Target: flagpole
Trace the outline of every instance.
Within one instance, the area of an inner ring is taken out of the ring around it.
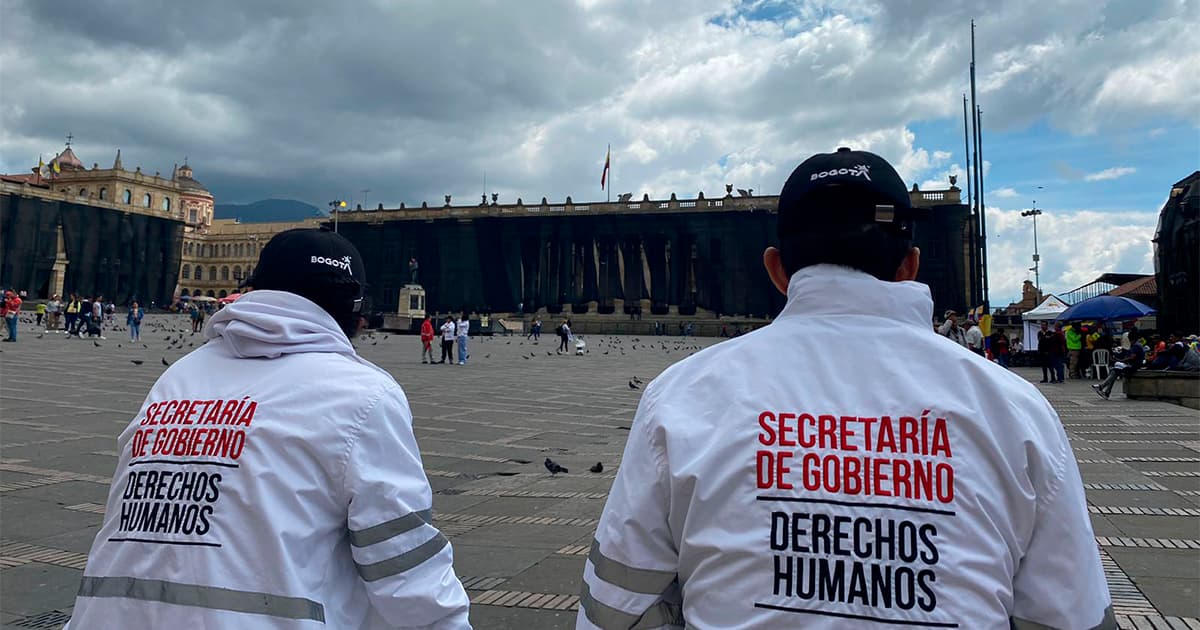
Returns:
[[[607,175],[606,198],[606,204],[611,202],[612,175],[611,158],[611,144],[608,144],[606,151],[606,158],[608,169]]]

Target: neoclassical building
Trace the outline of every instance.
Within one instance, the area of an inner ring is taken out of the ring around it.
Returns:
[[[320,226],[322,219],[316,218],[300,222],[243,223],[235,219],[218,219],[205,226],[185,235],[179,286],[179,295],[223,297],[236,291],[241,281],[248,277],[256,264],[261,249],[276,234],[287,229],[300,228],[315,228]]]

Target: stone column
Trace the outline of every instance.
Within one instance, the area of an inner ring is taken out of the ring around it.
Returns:
[[[60,221],[56,227],[56,253],[52,269],[50,285],[50,295],[58,294],[62,298],[65,288],[65,276],[69,263],[66,250],[62,223]]]

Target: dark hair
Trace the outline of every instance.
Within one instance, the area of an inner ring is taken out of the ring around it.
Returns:
[[[819,264],[841,265],[864,272],[884,281],[894,281],[899,266],[912,248],[910,233],[888,228],[876,223],[852,225],[817,225],[802,233],[792,233],[780,235],[779,248],[784,269],[789,276],[803,268]]]

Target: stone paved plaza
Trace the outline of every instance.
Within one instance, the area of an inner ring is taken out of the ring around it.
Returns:
[[[470,366],[421,365],[416,337],[378,335],[357,341],[361,354],[393,373],[410,398],[428,476],[435,492],[435,521],[454,544],[457,571],[471,595],[475,628],[573,628],[580,576],[591,537],[620,457],[640,392],[627,385],[634,376],[646,382],[667,366],[713,340],[592,337],[586,356],[555,356],[556,338],[545,336],[537,346],[518,337],[473,341]],[[5,628],[59,628],[69,614],[88,550],[101,519],[107,489],[116,461],[115,438],[139,407],[149,387],[162,370],[161,359],[173,361],[199,344],[200,336],[184,336],[183,348],[169,346],[167,330],[189,327],[184,318],[155,315],[144,326],[144,348],[115,331],[98,344],[49,333],[40,338],[24,324],[20,343],[0,345],[0,617]],[[1083,382],[1040,386],[1067,424],[1087,488],[1097,540],[1122,628],[1200,628],[1200,447],[1200,413],[1165,403],[1099,399]],[[548,455],[570,469],[570,474],[551,477],[541,464]],[[597,460],[606,466],[602,474],[587,472]]]

